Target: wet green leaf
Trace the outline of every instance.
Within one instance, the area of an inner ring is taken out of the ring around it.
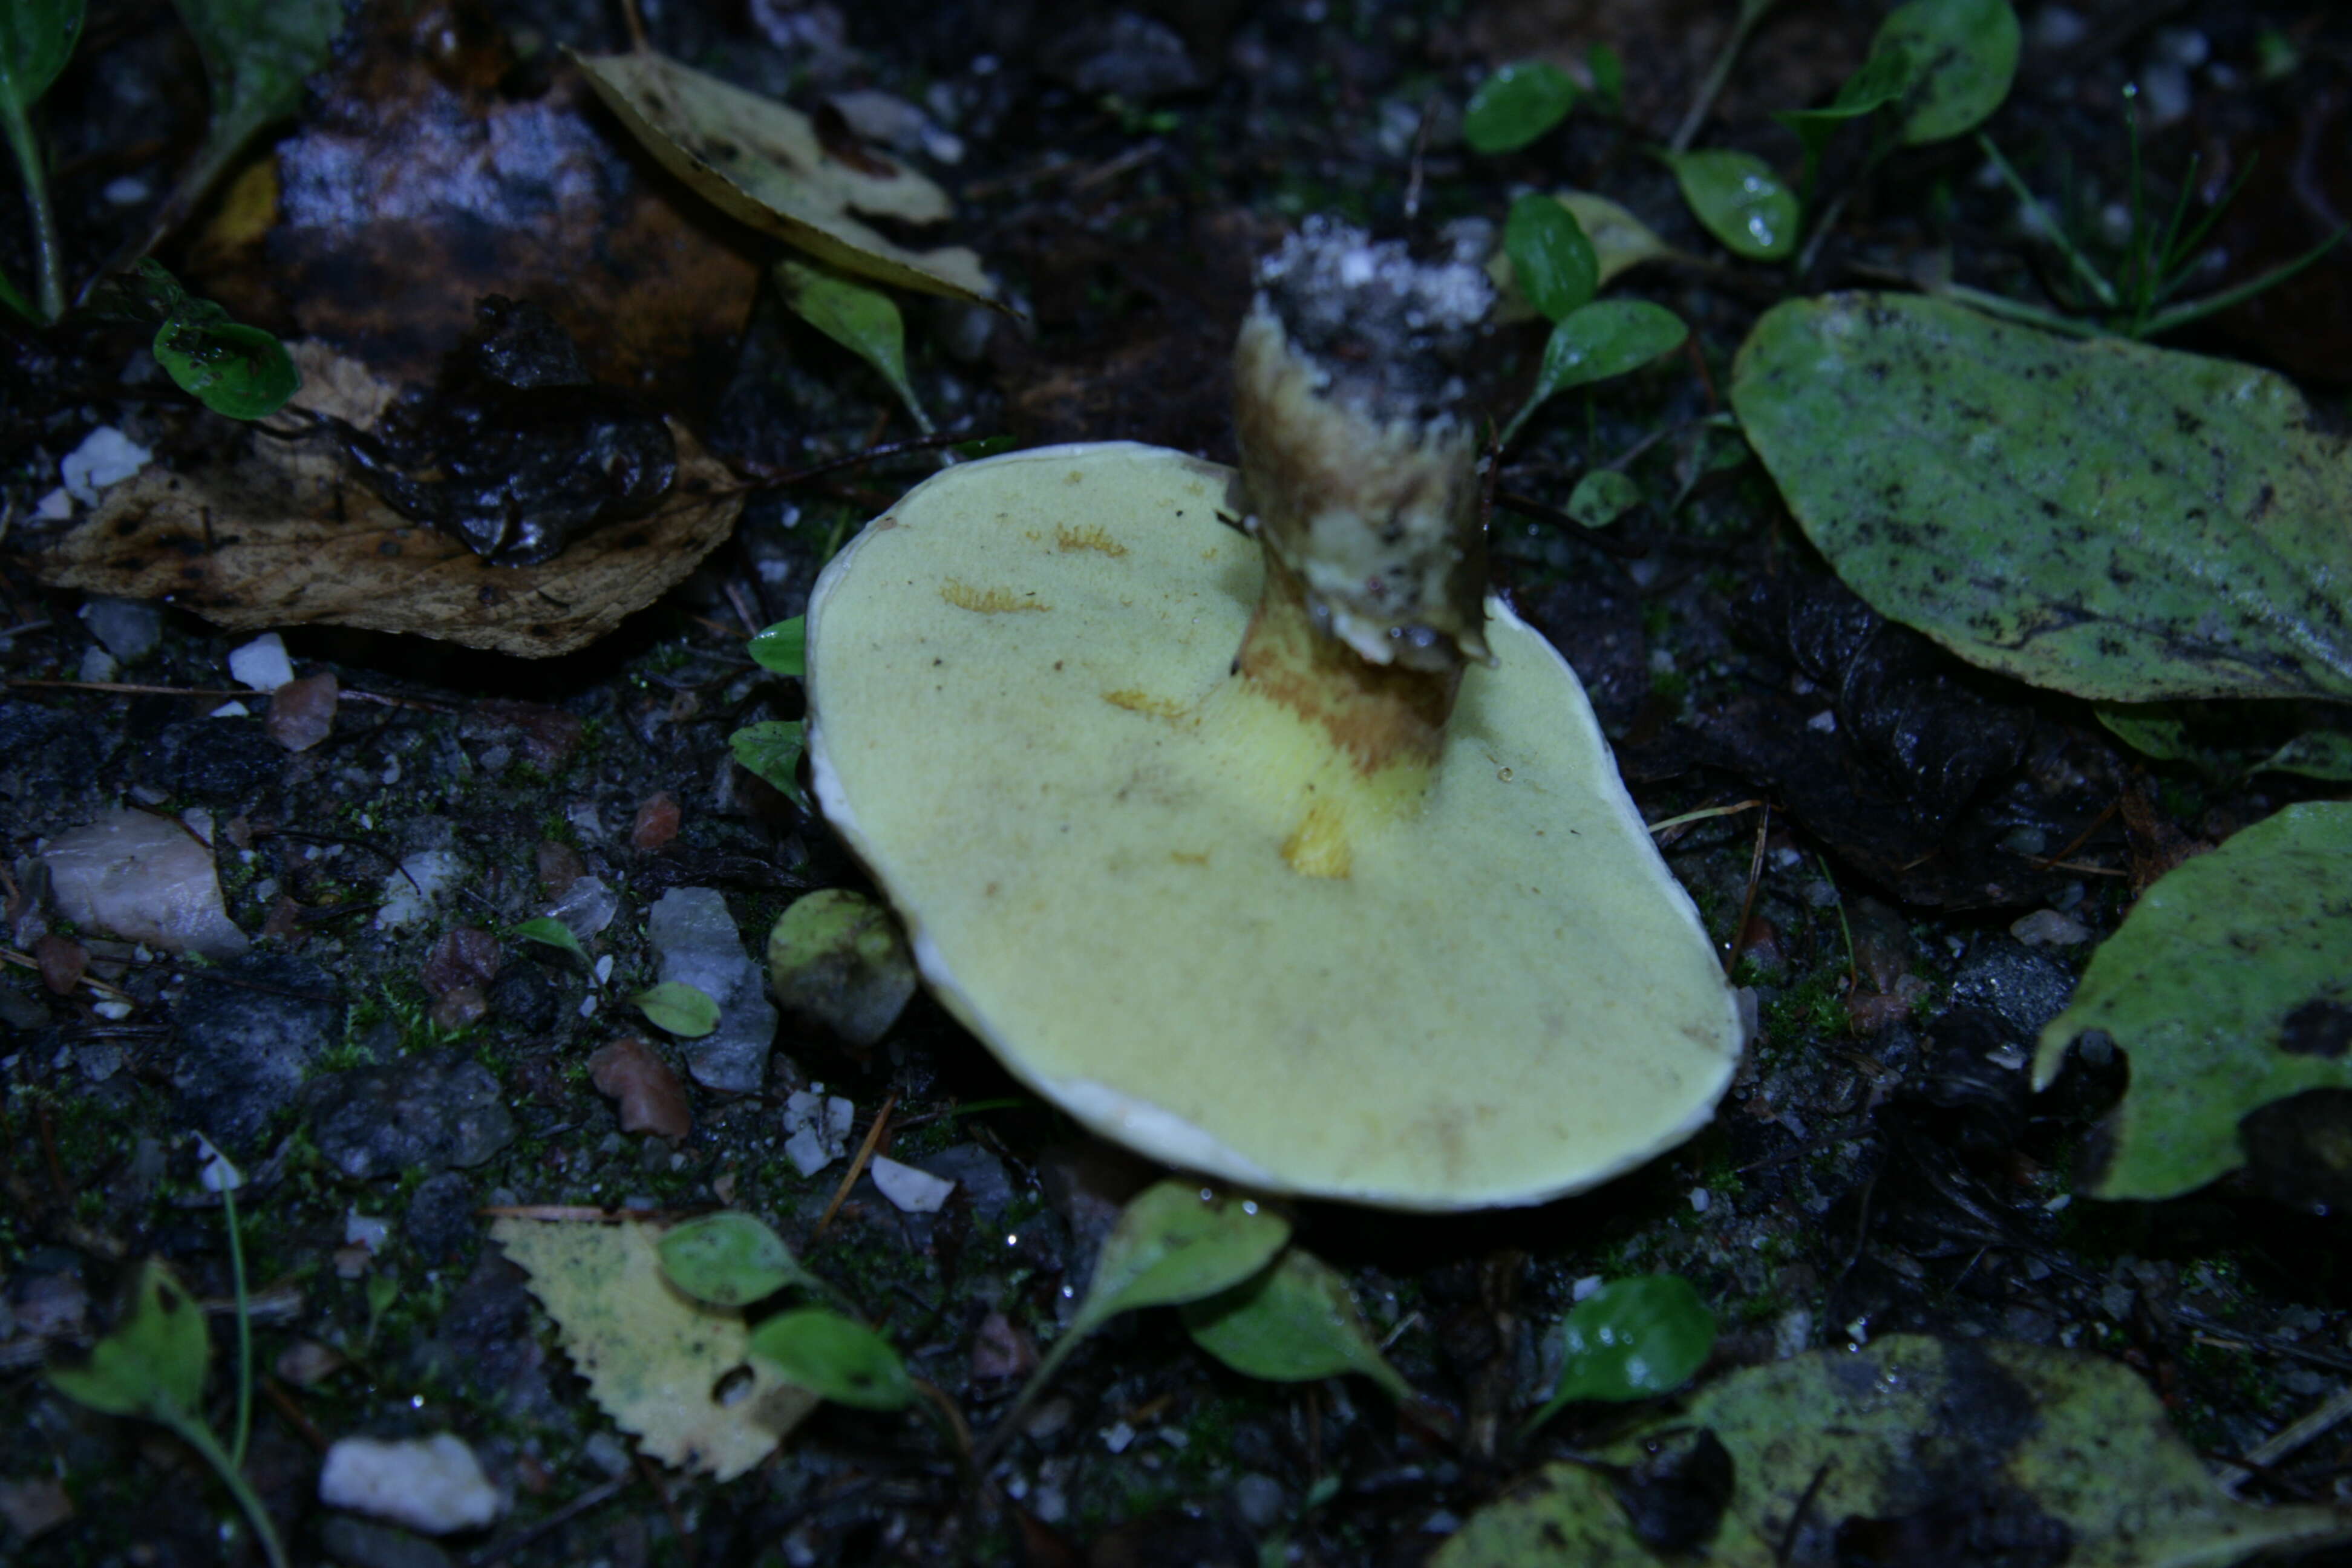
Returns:
[[[163,1419],[198,1413],[210,1347],[203,1311],[163,1263],[152,1259],[142,1265],[133,1282],[125,1316],[114,1330],[96,1344],[82,1366],[51,1366],[47,1373],[54,1386],[80,1404],[108,1414]]]
[[[994,435],[955,443],[950,449],[958,458],[974,459],[995,456],[1015,449],[1018,445],[1018,438],[1011,435]]]
[[[698,1300],[722,1307],[740,1307],[759,1301],[788,1287],[810,1288],[814,1282],[774,1230],[754,1216],[739,1211],[723,1211],[684,1222],[663,1234],[657,1246],[662,1270],[670,1282]]]
[[[763,1321],[751,1331],[749,1349],[778,1368],[789,1382],[833,1402],[866,1409],[893,1410],[903,1408],[915,1395],[900,1358],[878,1334],[848,1318],[824,1309],[806,1307]]]
[[[700,989],[682,982],[664,982],[633,994],[628,1000],[656,1026],[673,1036],[697,1039],[709,1034],[716,1027],[720,1011],[715,1000]]]
[[[797,679],[805,677],[805,616],[796,616],[767,626],[750,639],[747,650],[756,663],[773,673]]]
[[[1505,250],[1518,287],[1540,314],[1556,322],[1591,300],[1599,283],[1599,264],[1595,250],[1572,212],[1564,204],[1549,196],[1530,194],[1520,197],[1512,205],[1505,228]]]
[[[2352,1535],[2352,1524],[2326,1507],[2259,1508],[2226,1497],[2193,1450],[2170,1431],[2156,1394],[2127,1367],[2090,1355],[1995,1340],[1950,1342],[1898,1334],[1854,1350],[1821,1351],[1734,1373],[1590,1456],[1595,1464],[1556,1463],[1475,1517],[1432,1558],[1433,1568],[1657,1568],[1664,1563],[1705,1562],[1711,1568],[1784,1568],[1793,1561],[1832,1562],[1832,1541],[1917,1542],[1933,1554],[1978,1531],[2006,1544],[1990,1554],[2076,1568],[2221,1568],[2273,1547],[2314,1545]],[[1652,1447],[1696,1431],[1711,1433],[1730,1459],[1731,1495],[1690,1553],[1655,1553],[1634,1536],[1611,1479],[1650,1464]],[[1790,1540],[1820,1542],[1818,1551],[1791,1555]],[[1951,1561],[1991,1560],[1969,1552]]]
[[[2315,729],[2288,740],[2254,770],[2281,772],[2333,782],[2352,782],[2352,733],[2340,729]]]
[[[1665,155],[1686,203],[1706,228],[1732,253],[1750,259],[1777,260],[1792,254],[1799,237],[1800,212],[1798,200],[1770,166],[1750,154],[1726,150],[1712,149]]]
[[[1255,1201],[1206,1188],[1196,1181],[1167,1180],[1148,1188],[1128,1205],[1097,1259],[1087,1294],[1071,1321],[1069,1338],[1087,1333],[1118,1313],[1156,1305],[1178,1305],[1220,1292],[1260,1271],[1287,1242],[1289,1222]]]
[[[772,721],[758,722],[738,729],[730,735],[730,746],[736,762],[786,795],[803,811],[812,809],[798,782],[797,767],[804,748],[804,724],[801,721]]]
[[[1913,80],[1903,107],[1903,142],[1916,145],[1949,139],[1973,129],[1993,113],[2006,98],[2017,68],[2021,45],[2020,25],[2009,0],[1911,0],[1886,16],[1873,44],[1874,58],[1899,45],[1913,60]]]
[[[345,18],[342,0],[174,0],[182,18],[196,43],[207,78],[211,112],[204,145],[167,205],[174,209],[191,205],[260,130],[299,107],[306,79],[327,64],[332,43]]]
[[[1553,327],[1532,394],[1501,434],[1506,447],[1541,404],[1563,391],[1624,374],[1681,347],[1688,336],[1686,325],[1668,310],[1643,301],[1612,300],[1594,302],[1579,309]]]
[[[1917,296],[1852,294],[1782,303],[1761,320],[1735,363],[1731,397],[1743,428],[1809,536],[1865,601],[1982,667],[2098,700],[2144,702],[2179,697],[2352,697],[2352,533],[2341,522],[2352,504],[2352,470],[2342,438],[2319,434],[2302,398],[2284,379],[2250,366],[2110,340],[2075,342]]]
[[[895,302],[878,288],[815,264],[787,259],[777,262],[775,270],[781,291],[791,309],[820,331],[863,360],[881,375],[926,436],[934,429],[909,381],[905,364],[903,320]]]
[[[1559,124],[1572,110],[1578,94],[1574,82],[1555,66],[1533,60],[1505,65],[1486,79],[1474,93],[1465,112],[1464,136],[1473,149],[1483,153],[1507,153],[1525,146]]]
[[[1830,138],[1848,121],[1866,116],[1880,108],[1905,96],[1918,73],[1910,48],[1899,39],[1884,42],[1843,84],[1831,104],[1822,109],[1780,112],[1773,117],[1796,133],[1805,146],[1810,169],[1818,161]]]
[[[7,125],[13,139],[16,121],[42,98],[69,60],[84,19],[83,0],[12,0],[0,9],[0,124]]]
[[[553,917],[539,917],[520,922],[509,929],[509,934],[523,940],[561,949],[587,964],[589,961],[586,952],[572,931]]]
[[[2180,761],[2198,756],[2200,749],[2189,738],[2188,722],[2172,705],[2162,703],[2095,703],[2094,711],[2101,725],[2142,754],[2162,761]]]
[[[1529,1427],[1538,1426],[1572,1401],[1627,1402],[1668,1393],[1688,1380],[1704,1363],[1713,1346],[1716,1327],[1711,1314],[1690,1283],[1677,1276],[1654,1274],[1611,1282],[1573,1308],[1559,1326],[1564,1359],[1560,1381],[1551,1398],[1530,1418]]]
[[[275,413],[300,388],[301,375],[279,339],[263,330],[230,321],[214,306],[215,320],[183,312],[158,331],[152,348],[156,360],[174,382],[216,413],[240,420],[256,420]]]
[[[772,990],[780,1005],[796,1019],[819,1023],[849,1044],[864,1047],[879,1041],[904,1009],[918,985],[915,965],[895,920],[878,902],[849,889],[828,889],[806,895],[789,907],[772,928],[767,948]]]
[[[2243,1163],[2238,1121],[2260,1106],[2314,1088],[2352,1088],[2352,803],[2310,803],[2289,807],[2170,870],[2143,895],[2115,935],[2095,952],[2067,1009],[2043,1030],[2034,1069],[2037,1088],[2054,1079],[2068,1046],[2085,1030],[2104,1029],[2131,1058],[2130,1084],[2114,1119],[2114,1153],[2088,1190],[2101,1198],[2162,1198],[2200,1187]]]
[[[1675,255],[1674,250],[1621,205],[1591,193],[1571,190],[1557,193],[1552,198],[1574,218],[1592,251],[1596,265],[1595,288],[1603,287],[1626,270],[1643,262]],[[1537,312],[1521,286],[1507,248],[1495,254],[1486,268],[1503,296],[1496,313],[1498,321],[1521,321]]]
[[[1300,1248],[1289,1248],[1270,1267],[1238,1286],[1184,1305],[1181,1311],[1192,1339],[1227,1365],[1246,1375],[1270,1381],[1310,1381],[1354,1372],[1369,1377],[1398,1400],[1410,1396],[1411,1388],[1380,1352],[1343,1275]]]
[[[1610,525],[1642,504],[1644,499],[1638,484],[1623,473],[1614,469],[1598,469],[1586,473],[1577,484],[1565,509],[1567,514],[1586,528],[1599,528]]]

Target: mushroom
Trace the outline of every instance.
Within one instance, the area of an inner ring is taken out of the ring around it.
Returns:
[[[949,468],[909,492],[827,565],[807,609],[811,756],[817,799],[901,912],[926,983],[1017,1077],[1092,1129],[1164,1162],[1268,1191],[1428,1211],[1534,1203],[1597,1184],[1685,1139],[1706,1120],[1735,1068],[1743,1033],[1708,937],[1632,805],[1577,677],[1548,643],[1484,588],[1475,448],[1458,369],[1477,348],[1488,287],[1468,265],[1424,266],[1345,228],[1312,226],[1268,262],[1235,354],[1242,475],[1179,452],[1119,442],[1045,447]],[[1231,491],[1247,509],[1246,532],[1220,515]]]

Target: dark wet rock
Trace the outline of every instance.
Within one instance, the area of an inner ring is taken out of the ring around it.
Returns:
[[[252,1154],[273,1117],[294,1101],[304,1074],[320,1051],[341,1034],[344,1006],[333,976],[314,964],[285,956],[248,953],[193,976],[173,1016],[179,1040],[172,1071],[181,1125],[202,1131],[233,1155]]]
[[[361,1068],[320,1079],[304,1091],[315,1142],[329,1164],[350,1179],[369,1180],[416,1170],[467,1169],[490,1158],[511,1141],[514,1128],[497,1079],[484,1067],[457,1053],[407,1058],[383,1067]]]
[[[1150,1163],[1103,1140],[1090,1139],[1084,1142],[1055,1147],[1040,1156],[1037,1172],[1047,1200],[1066,1224],[1073,1246],[1072,1275],[1091,1269],[1093,1258],[1115,1225],[1125,1204],[1151,1181],[1155,1170]]]
[[[1112,94],[1137,102],[1200,87],[1202,79],[1180,36],[1164,23],[1127,10],[1107,16],[1090,17],[1048,39],[1037,57],[1040,68],[1066,85],[1087,94]]]
[[[2028,1067],[2030,1038],[1997,1015],[1975,1006],[1950,1008],[1935,1020],[1929,1030],[1930,1048],[1925,1067],[1906,1088],[1907,1095],[1933,1110],[1927,1120],[1959,1149],[1979,1154],[2012,1147],[2026,1126],[2032,1097]]]
[[[1575,669],[1604,729],[1613,734],[1631,723],[1650,689],[1651,678],[1639,596],[1618,571],[1602,575],[1577,576],[1515,595],[1515,608],[1558,649]]]
[[[442,1267],[461,1261],[471,1254],[478,1243],[482,1223],[475,1214],[477,1203],[469,1179],[456,1171],[445,1171],[420,1183],[412,1196],[403,1222],[405,1240],[417,1255],[432,1266]]]
[[[151,602],[111,596],[95,596],[86,601],[79,613],[79,619],[100,643],[124,666],[133,665],[150,654],[161,640],[163,626],[162,606]]]
[[[931,1174],[956,1184],[960,1192],[970,1204],[974,1219],[990,1223],[1003,1215],[1015,1194],[1002,1160],[978,1144],[960,1144],[913,1162],[917,1167]]]
[[[1634,1534],[1647,1546],[1660,1552],[1683,1553],[1702,1550],[1717,1534],[1736,1484],[1735,1465],[1731,1454],[1710,1429],[1701,1428],[1651,1440],[1648,1459],[1609,1476],[1611,1488]]]
[[[411,1368],[419,1377],[439,1377],[498,1398],[513,1414],[541,1419],[554,1418],[560,1411],[549,1384],[544,1354],[534,1338],[534,1308],[523,1271],[493,1250],[485,1252],[465,1282],[451,1298],[432,1336],[417,1342],[411,1354]]]
[[[507,963],[484,992],[494,1017],[529,1034],[542,1034],[554,1027],[560,1003],[558,978],[546,966],[526,959]]]
[[[2060,960],[2003,939],[1982,942],[1961,963],[1951,982],[1948,1000],[1953,1007],[1976,1007],[1996,1016],[2021,1038],[2031,1039],[2066,1007],[2075,984],[2075,973]]]
[[[2352,1212],[2352,1089],[2326,1088],[2309,1089],[2259,1108],[2240,1120],[2239,1135],[2251,1181],[2259,1191],[2291,1208],[2323,1215]]]
[[[22,802],[43,801],[80,792],[88,784],[108,749],[96,724],[77,714],[24,702],[0,700],[0,798]]]
[[[405,1531],[345,1515],[331,1515],[320,1526],[320,1544],[330,1558],[345,1568],[449,1568],[455,1560],[434,1542]]]
[[[247,802],[279,778],[288,753],[269,738],[259,721],[203,718],[168,725],[162,732],[152,752],[138,763],[138,777],[176,795],[184,795],[217,805]]]
[[[554,775],[568,763],[583,731],[582,720],[558,708],[521,701],[493,700],[480,702],[468,710],[461,721],[460,734],[482,757],[501,750],[510,758],[517,755],[544,774]]]

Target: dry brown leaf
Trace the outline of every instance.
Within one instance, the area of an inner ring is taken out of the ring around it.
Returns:
[[[357,480],[325,435],[289,439],[257,432],[226,462],[186,475],[154,467],[109,490],[97,512],[31,563],[43,583],[102,595],[171,601],[233,631],[320,623],[417,635],[530,658],[565,654],[588,645],[684,579],[730,531],[743,501],[729,473],[677,424],[677,483],[652,516],[588,531],[551,561],[530,567],[491,567],[456,539],[402,518]],[[295,405],[360,421],[382,403],[373,378],[312,342],[296,348],[306,383]]]
[[[950,216],[949,198],[935,184],[902,165],[887,165],[887,174],[857,167],[827,153],[807,116],[651,52],[598,57],[573,55],[593,88],[663,165],[730,216],[844,270],[921,291],[994,304],[994,288],[971,249],[954,247],[918,252],[900,247],[853,216],[853,213],[920,225]]]

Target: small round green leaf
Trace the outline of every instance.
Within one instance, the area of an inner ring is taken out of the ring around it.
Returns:
[[[683,982],[665,982],[633,994],[629,999],[653,1025],[671,1035],[688,1038],[698,1038],[712,1033],[720,1016],[718,1004],[705,992]]]
[[[1268,1268],[1236,1287],[1185,1305],[1180,1310],[1192,1340],[1235,1371],[1267,1381],[1311,1381],[1353,1372],[1367,1375],[1399,1400],[1410,1395],[1409,1384],[1381,1355],[1343,1275],[1302,1249],[1291,1248]]]
[[[824,1309],[810,1308],[789,1311],[762,1322],[750,1333],[749,1350],[776,1365],[789,1382],[835,1402],[866,1409],[894,1410],[905,1407],[915,1394],[899,1357],[879,1335],[852,1320]]]
[[[1532,194],[1521,196],[1512,205],[1505,228],[1505,248],[1519,288],[1542,316],[1556,322],[1591,300],[1599,284],[1600,268],[1595,248],[1573,214],[1554,196]]]
[[[1797,244],[1801,217],[1798,199],[1767,163],[1748,154],[1727,150],[1705,150],[1667,155],[1685,200],[1705,227],[1735,254],[1752,259],[1773,260],[1789,257]]]
[[[260,329],[222,319],[210,320],[182,315],[168,321],[156,334],[152,348],[157,362],[179,385],[216,413],[244,421],[262,418],[280,409],[301,385],[300,374],[278,338]]]
[[[740,1307],[761,1300],[786,1287],[809,1284],[811,1279],[773,1229],[751,1215],[727,1210],[686,1222],[665,1232],[657,1245],[664,1274],[681,1290],[698,1300],[721,1307]]]
[[[1528,1425],[1537,1426],[1570,1401],[1628,1402],[1670,1392],[1690,1378],[1705,1362],[1714,1344],[1714,1319],[1694,1288],[1676,1275],[1651,1275],[1611,1282],[1573,1308],[1560,1326],[1564,1367],[1558,1390]]]
[[[1565,509],[1569,516],[1587,528],[1606,527],[1643,503],[1643,496],[1638,484],[1620,470],[1600,469],[1589,472],[1579,480]]]
[[[1155,1305],[1176,1305],[1216,1293],[1249,1278],[1265,1266],[1288,1240],[1290,1224],[1258,1202],[1205,1188],[1197,1182],[1171,1180],[1156,1184],[1129,1203],[1098,1256],[1087,1292],[1070,1326],[1073,1339],[1120,1312]]]
[[[1521,61],[1501,67],[1475,91],[1465,113],[1464,138],[1477,153],[1495,153],[1513,151],[1528,144],[1561,121],[1574,106],[1578,92],[1573,81],[1555,67],[1541,61]]]
[[[1915,146],[1957,137],[1975,128],[1998,109],[2009,92],[2018,65],[2021,45],[2021,26],[2009,0],[1911,0],[1886,16],[1873,45],[1874,58],[1899,44],[1909,53],[1916,72],[1904,103],[1903,142]]]
[[[1626,373],[1679,348],[1688,336],[1687,327],[1674,312],[1644,301],[1610,300],[1585,305],[1557,324],[1548,342],[1534,391],[1503,432],[1502,442],[1507,446],[1529,416],[1545,401],[1565,390]]]
[[[766,627],[750,639],[748,651],[755,662],[773,673],[797,679],[805,676],[805,616],[796,616]]]

